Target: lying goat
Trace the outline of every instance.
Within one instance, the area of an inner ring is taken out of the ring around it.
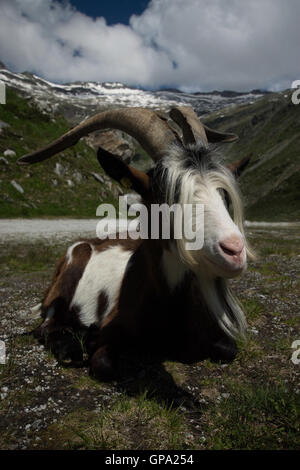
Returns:
[[[41,309],[42,323],[37,331],[44,337],[59,339],[59,332],[68,329],[85,331],[91,371],[98,378],[111,377],[116,370],[118,356],[123,349],[129,346],[143,347],[167,357],[189,362],[208,357],[217,360],[233,360],[237,351],[235,337],[244,331],[246,323],[243,313],[230,291],[226,280],[240,274],[245,270],[247,246],[242,225],[242,208],[235,177],[247,163],[247,158],[226,168],[208,142],[234,142],[236,135],[216,132],[201,123],[190,107],[173,108],[170,114],[172,121],[158,113],[143,108],[134,108],[106,111],[88,119],[45,148],[20,159],[21,164],[39,162],[74,144],[83,136],[98,129],[113,128],[122,130],[135,137],[155,162],[155,166],[146,174],[126,164],[118,157],[102,149],[98,150],[98,159],[106,173],[121,184],[125,182],[140,194],[146,207],[152,204],[204,204],[204,246],[198,250],[187,250],[185,239],[129,239],[83,240],[71,245],[57,266],[52,282],[43,300]],[[229,214],[229,204],[232,206],[234,222]]]

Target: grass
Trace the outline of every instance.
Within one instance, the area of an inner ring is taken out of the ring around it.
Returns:
[[[213,423],[213,430],[208,429],[209,436],[207,444],[209,449],[237,449],[250,450],[299,449],[300,417],[300,395],[295,394],[284,385],[269,385],[256,387],[236,386],[230,393],[229,398],[222,400],[214,410],[210,410],[210,419]]]
[[[159,404],[145,392],[134,398],[123,395],[97,412],[89,412],[84,408],[65,416],[63,420],[52,426],[42,437],[42,445],[46,440],[48,444],[49,435],[60,437],[52,442],[56,448],[99,450],[108,449],[179,449],[186,448],[184,441],[185,428],[182,417],[177,410],[173,410],[170,406]]]
[[[249,228],[248,233],[248,237],[250,241],[254,246],[255,251],[259,261],[264,261],[262,267],[265,270],[264,266],[271,266],[273,259],[269,257],[277,256],[289,259],[293,259],[299,254],[300,248],[299,227],[289,227],[288,230],[279,228],[274,230],[270,228],[263,229],[257,228],[253,231]],[[251,270],[254,265],[250,265]]]
[[[14,242],[6,244],[5,248],[0,246],[2,248],[0,252],[0,266],[2,271],[2,275],[13,273],[26,273],[42,271],[53,268],[59,259],[64,253],[66,249],[66,245],[62,243],[57,243],[53,244],[40,241],[30,241],[22,243]]]
[[[257,362],[263,358],[265,354],[265,350],[256,338],[247,334],[245,338],[239,338],[238,343],[239,352],[238,353],[238,359],[241,365],[247,365],[253,361]]]
[[[241,300],[247,319],[250,324],[255,321],[260,317],[264,310],[262,303],[257,301],[257,300],[249,298],[242,298],[239,300]]]
[[[239,280],[234,280],[233,289],[237,291],[251,328],[244,339],[238,339],[239,353],[232,364],[219,364],[208,360],[190,365],[170,361],[159,363],[152,360],[150,351],[147,360],[136,358],[137,365],[127,365],[129,373],[114,383],[101,383],[89,377],[87,367],[76,368],[53,365],[54,357],[50,351],[34,352],[37,342],[32,336],[22,336],[16,333],[8,341],[9,360],[5,366],[0,366],[0,388],[8,387],[7,399],[0,402],[0,448],[6,448],[28,439],[27,447],[39,449],[275,449],[300,449],[299,365],[293,364],[291,345],[300,335],[296,272],[298,243],[296,233],[288,231],[268,236],[251,228],[254,248],[261,255],[255,262],[251,262],[249,272]],[[0,330],[10,335],[9,321],[14,320],[14,326],[24,326],[18,312],[28,307],[28,288],[35,297],[42,293],[50,278],[56,259],[65,249],[64,244],[22,243],[7,243],[5,252],[1,251],[1,259],[7,269],[0,282],[2,309],[3,313],[0,319]],[[45,426],[38,430],[23,431],[26,425],[41,418]],[[58,404],[42,412],[33,411],[50,398]],[[36,321],[26,326],[27,331],[37,325]],[[14,294],[6,299],[7,288]],[[30,413],[24,413],[24,404],[30,409]],[[42,386],[43,390],[35,391],[36,386]]]
[[[70,126],[62,116],[56,116],[54,121],[48,116],[40,112],[31,101],[18,96],[14,91],[7,89],[7,104],[0,106],[0,119],[11,126],[0,137],[0,154],[9,148],[16,152],[16,157],[7,157],[8,165],[1,163],[1,170],[0,186],[1,190],[0,209],[0,217],[22,217],[55,216],[90,217],[95,215],[97,206],[103,201],[115,204],[115,196],[106,184],[102,185],[93,178],[91,172],[104,173],[97,161],[94,151],[82,140],[75,145],[51,159],[36,165],[21,167],[15,162],[18,158],[47,144],[69,130]],[[54,172],[56,163],[62,164],[66,173],[62,178]],[[11,184],[12,179],[20,184],[24,190],[24,194],[19,193]],[[77,182],[73,173],[80,173],[81,181]],[[73,186],[69,186],[67,179],[72,180]]]
[[[103,387],[102,386],[101,382],[98,381],[92,377],[87,375],[88,376],[84,375],[80,376],[74,385],[75,387],[76,388],[80,390],[84,390],[94,387],[98,388],[99,390]]]

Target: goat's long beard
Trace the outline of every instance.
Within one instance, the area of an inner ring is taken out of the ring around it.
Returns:
[[[216,277],[210,270],[204,261],[201,262],[195,255],[193,258],[193,251],[184,250],[180,255],[178,248],[181,244],[176,240],[177,244],[173,244],[173,253],[180,259],[182,264],[189,270],[193,272],[197,280],[197,285],[201,292],[201,296],[204,302],[205,308],[208,313],[223,331],[230,337],[234,338],[240,335],[244,335],[247,324],[245,316],[241,307],[238,301],[234,296],[230,288],[229,283],[226,279],[220,277]],[[190,264],[190,256],[194,260]],[[189,257],[185,256],[189,253]]]
[[[207,188],[224,189],[227,193],[231,202],[233,211],[233,219],[243,237],[248,257],[253,257],[253,253],[244,235],[243,224],[243,213],[240,195],[236,182],[230,172],[218,160],[218,156],[209,148],[204,148],[197,144],[184,149],[174,146],[164,161],[161,170],[161,179],[166,185],[166,202],[170,205],[177,203],[181,205],[203,203],[201,192]],[[196,274],[202,294],[210,314],[221,328],[231,337],[243,334],[246,327],[246,321],[243,311],[234,297],[226,280],[215,275],[201,263],[201,259],[197,255],[197,250],[186,250],[186,240],[182,238],[175,241],[177,251],[182,263]]]
[[[199,284],[203,297],[206,303],[209,314],[214,318],[217,323],[226,334],[231,337],[243,336],[247,325],[246,319],[242,310],[237,300],[233,295],[227,281],[221,278],[211,279],[205,278],[199,270],[197,276]]]

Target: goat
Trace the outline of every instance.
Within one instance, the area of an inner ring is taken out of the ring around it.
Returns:
[[[160,113],[141,108],[131,108],[106,111],[88,119],[46,147],[19,159],[20,164],[39,162],[76,143],[83,136],[100,128],[117,128],[135,137],[156,164],[147,174],[128,165],[118,157],[100,148],[97,155],[99,162],[108,175],[121,184],[129,185],[139,194],[147,208],[154,204],[204,204],[204,246],[198,250],[188,250],[184,239],[133,239],[128,238],[81,240],[70,246],[56,268],[52,282],[43,299],[41,310],[42,323],[36,330],[40,336],[58,338],[59,332],[69,329],[85,331],[91,373],[100,379],[111,378],[116,371],[120,352],[129,345],[144,348],[167,357],[189,363],[209,357],[215,360],[233,360],[237,354],[236,336],[244,331],[246,322],[243,312],[230,290],[226,279],[237,276],[245,270],[247,254],[252,255],[243,231],[242,205],[235,177],[249,163],[247,158],[225,167],[211,143],[236,141],[235,135],[215,131],[202,124],[190,106],[171,109],[169,120]],[[231,202],[234,216],[230,217],[229,204]]]

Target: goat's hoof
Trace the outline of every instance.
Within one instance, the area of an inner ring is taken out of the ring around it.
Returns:
[[[111,381],[116,377],[115,362],[109,353],[106,347],[102,347],[95,352],[92,357],[90,363],[90,375],[95,378],[102,381]]]
[[[236,343],[232,340],[220,340],[215,343],[214,343],[212,347],[210,356],[213,361],[218,362],[232,362],[235,358],[237,354],[238,350]]]

